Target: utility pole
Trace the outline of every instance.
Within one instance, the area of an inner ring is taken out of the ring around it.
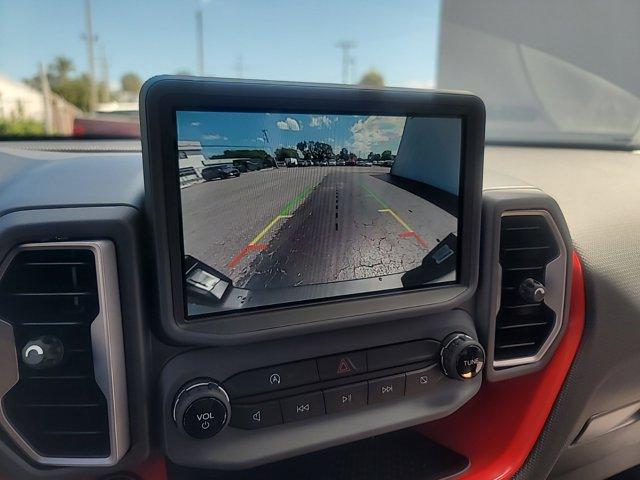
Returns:
[[[354,60],[350,54],[350,50],[356,46],[356,42],[349,40],[342,40],[337,42],[336,46],[342,50],[342,83],[347,84],[350,80],[350,66]]]
[[[196,12],[196,31],[197,53],[197,71],[199,76],[204,76],[204,57],[203,34],[203,13],[200,7]]]
[[[107,61],[106,50],[103,43],[101,46],[101,65],[102,87],[104,90],[104,97],[103,101],[111,101],[110,95],[109,74],[108,59]]]
[[[89,109],[91,113],[94,113],[97,105],[97,91],[95,79],[96,75],[95,70],[94,43],[97,39],[93,33],[91,6],[91,0],[85,0],[85,10],[86,32],[85,37],[87,44],[87,50],[89,70],[90,95],[89,102]]]

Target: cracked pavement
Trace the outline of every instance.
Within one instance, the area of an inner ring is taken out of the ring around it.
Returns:
[[[247,173],[238,178],[199,184],[183,190],[183,221],[185,229],[185,251],[229,276],[236,286],[249,289],[279,288],[375,277],[404,272],[419,265],[427,252],[449,233],[456,231],[456,218],[433,204],[383,180],[389,169],[373,167],[308,167]],[[281,207],[310,186],[316,187],[290,211],[291,217],[279,219],[260,241],[266,248],[248,252],[234,268],[228,268],[229,261],[276,217]],[[399,236],[407,229],[386,209],[390,209],[427,242],[426,248],[416,238]]]

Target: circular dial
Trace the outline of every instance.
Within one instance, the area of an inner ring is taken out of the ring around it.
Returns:
[[[485,353],[480,343],[468,335],[461,333],[452,333],[445,338],[442,344],[441,355],[441,365],[444,373],[451,378],[463,380],[471,379],[481,372],[485,361]]]
[[[33,369],[44,369],[57,366],[62,360],[64,356],[64,347],[60,339],[52,335],[44,335],[32,340],[28,341],[23,348],[21,354],[23,363]]]
[[[230,407],[228,394],[219,385],[212,380],[207,378],[193,380],[184,386],[176,396],[173,407],[173,419],[179,429],[191,437],[199,439],[210,438],[219,432],[228,424],[230,416]]]

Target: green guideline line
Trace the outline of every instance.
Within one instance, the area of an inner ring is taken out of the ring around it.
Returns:
[[[390,209],[389,205],[386,204],[378,195],[365,185],[361,183],[360,184],[360,185],[364,190],[368,192],[368,194],[374,198],[384,209]]]
[[[281,216],[285,216],[290,215],[297,205],[303,201],[315,188],[317,184],[315,185],[310,185],[298,195],[285,204],[281,210],[278,215]]]

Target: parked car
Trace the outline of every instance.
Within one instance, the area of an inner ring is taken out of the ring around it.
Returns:
[[[350,159],[345,162],[346,167],[347,166],[354,166],[356,165],[356,161],[352,159]]]
[[[328,161],[326,160],[321,160],[319,163],[320,166],[328,166]]]
[[[245,173],[249,171],[258,171],[263,168],[262,164],[249,160],[233,160],[233,166],[239,170],[240,172]]]
[[[331,166],[336,166],[337,164],[336,160],[332,159],[330,160],[328,160],[328,165]]]
[[[345,161],[340,159],[339,160],[338,159],[336,163],[337,165],[338,166],[345,166]]]
[[[202,171],[202,176],[205,181],[209,181],[217,178],[224,179],[232,177],[239,177],[241,173],[236,167],[229,165],[222,165],[218,166],[205,167]]]

